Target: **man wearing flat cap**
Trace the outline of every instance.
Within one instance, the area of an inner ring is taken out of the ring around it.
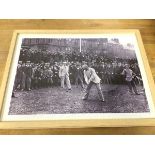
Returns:
[[[137,90],[136,85],[134,80],[136,76],[136,74],[130,69],[130,65],[129,64],[125,64],[125,67],[122,73],[120,74],[125,76],[125,80],[129,88],[129,92],[132,94],[133,94],[133,90],[136,95],[140,95],[138,91]]]
[[[87,84],[86,93],[84,97],[83,96],[83,100],[87,100],[90,92],[91,87],[94,85],[96,86],[98,93],[100,97],[100,99],[103,103],[105,101],[104,98],[101,88],[100,83],[101,80],[97,74],[96,75],[95,69],[88,67],[89,66],[85,64],[85,65],[82,66],[82,67],[84,70],[84,75],[85,81]]]

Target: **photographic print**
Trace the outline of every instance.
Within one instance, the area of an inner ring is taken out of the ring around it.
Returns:
[[[5,100],[5,105],[3,109],[3,120],[35,120],[68,119],[110,118],[140,118],[151,117],[154,110],[153,102],[151,98],[151,94],[148,83],[138,45],[137,40],[134,34],[105,33],[103,34],[22,34],[18,36],[14,57],[11,66],[10,77],[8,81],[7,96]]]

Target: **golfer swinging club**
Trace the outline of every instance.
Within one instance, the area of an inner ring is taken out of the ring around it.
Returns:
[[[103,103],[105,101],[104,98],[101,88],[100,84],[100,80],[101,80],[98,76],[93,68],[87,67],[89,66],[85,64],[85,65],[82,66],[82,67],[84,70],[84,75],[85,81],[87,84],[86,93],[84,97],[83,96],[83,100],[87,100],[89,95],[90,90],[93,85],[95,85],[97,89],[98,93],[100,97],[100,99]]]

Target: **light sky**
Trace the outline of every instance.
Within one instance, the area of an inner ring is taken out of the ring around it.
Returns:
[[[118,38],[120,43],[124,45],[128,45],[126,44],[129,43],[133,44],[134,41],[132,36],[122,36],[116,37],[118,36],[114,37],[108,37],[109,41],[111,39]]]

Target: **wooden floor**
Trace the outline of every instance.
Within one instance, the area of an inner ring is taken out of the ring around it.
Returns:
[[[45,30],[52,29],[139,29],[141,33],[145,48],[151,69],[154,78],[155,80],[155,20],[0,20],[0,85],[3,74],[4,68],[6,61],[12,36],[14,30],[37,29],[47,29]],[[52,129],[32,130],[0,130],[0,134],[155,134],[155,127],[131,127],[129,128],[96,128],[74,129]]]

